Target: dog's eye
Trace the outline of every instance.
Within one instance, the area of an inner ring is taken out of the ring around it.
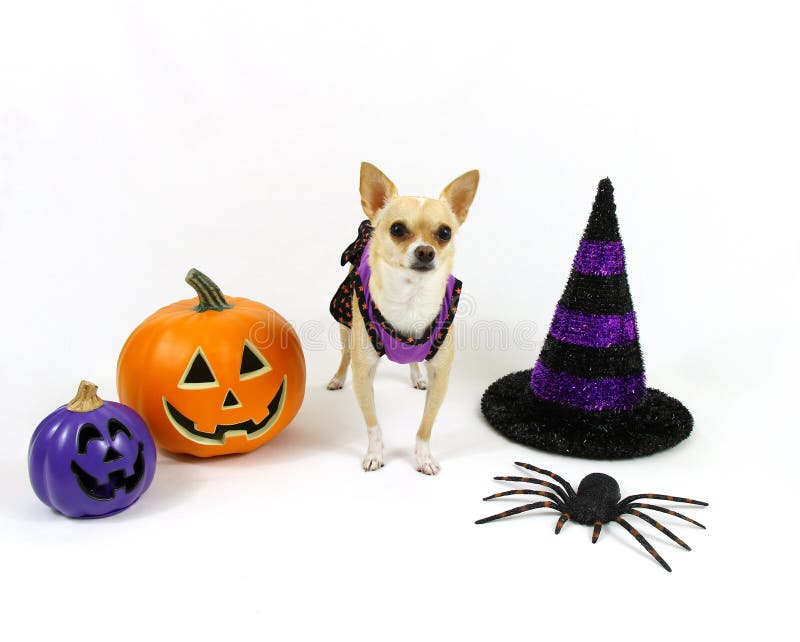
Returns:
[[[437,233],[438,238],[442,241],[447,241],[451,239],[451,228],[443,224],[439,229]]]
[[[396,222],[391,225],[390,230],[390,234],[394,237],[401,238],[407,235],[408,231],[405,225],[399,222]]]

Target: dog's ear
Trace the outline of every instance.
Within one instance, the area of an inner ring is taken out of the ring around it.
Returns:
[[[360,191],[362,207],[367,217],[372,221],[375,214],[392,198],[397,195],[397,190],[394,184],[375,166],[367,162],[362,162],[360,173]]]
[[[471,170],[452,181],[442,192],[440,198],[446,201],[454,213],[461,224],[465,221],[470,207],[474,199],[478,185],[479,179],[479,174],[478,170]]]

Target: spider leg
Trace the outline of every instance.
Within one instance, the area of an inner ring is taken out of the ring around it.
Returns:
[[[476,521],[475,524],[481,524],[493,521],[507,517],[524,512],[544,507],[549,508],[556,508],[554,503],[550,501],[543,501],[524,505]]]
[[[570,519],[570,515],[566,513],[562,513],[555,527],[555,534],[559,534],[563,527],[566,522]]]
[[[530,477],[508,476],[498,476],[493,478],[494,480],[524,482],[543,486],[554,490],[561,498],[565,502],[569,500],[569,495],[559,486],[550,482],[536,478]]]
[[[649,553],[656,559],[663,568],[669,572],[671,572],[671,568],[667,563],[656,551],[642,535],[632,526],[620,516],[618,516],[614,520],[625,528],[645,549]]]
[[[627,504],[635,500],[642,499],[655,499],[671,501],[679,503],[684,503],[704,506],[708,506],[708,502],[668,495],[647,493],[645,494],[639,494],[628,496],[619,502],[620,506]]]
[[[558,496],[550,492],[530,489],[515,489],[494,494],[483,498],[484,501],[496,498],[513,495],[538,495],[551,499],[558,508],[562,508],[562,503]]]
[[[564,479],[558,475],[550,471],[533,466],[533,465],[521,462],[515,462],[516,465],[526,469],[534,471],[547,476],[553,479],[563,486],[571,497],[575,497],[575,492],[571,485]]]
[[[627,509],[625,512],[636,516],[655,527],[657,529],[662,532],[678,544],[687,550],[692,550],[687,544],[668,529],[656,520],[645,514],[635,509]]]
[[[594,545],[598,539],[601,531],[602,525],[602,523],[598,521],[594,523],[594,528],[592,536],[592,542]]]
[[[634,502],[629,504],[624,508],[629,509],[638,507],[665,513],[679,518],[689,522],[703,529],[707,529],[704,525],[682,514],[667,508],[661,506],[643,503]]]

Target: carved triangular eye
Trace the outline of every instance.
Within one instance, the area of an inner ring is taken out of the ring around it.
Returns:
[[[201,347],[198,347],[190,360],[184,373],[178,385],[179,388],[186,389],[198,389],[215,387],[219,385],[207,359],[204,354]]]
[[[126,435],[128,439],[132,439],[132,436],[130,432],[127,427],[117,420],[112,418],[107,423],[109,434],[110,439],[113,441],[120,432]]]
[[[86,454],[88,445],[91,440],[95,440],[104,441],[103,436],[95,425],[90,423],[88,423],[81,426],[78,433],[77,454]]]
[[[248,380],[267,373],[271,371],[271,367],[265,358],[261,353],[249,340],[245,340],[243,349],[242,360],[240,370],[240,380]]]

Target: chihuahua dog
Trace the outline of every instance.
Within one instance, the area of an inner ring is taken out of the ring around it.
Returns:
[[[361,223],[358,237],[342,254],[342,265],[351,262],[351,270],[331,303],[331,313],[341,324],[342,353],[340,365],[327,387],[332,390],[343,388],[349,363],[353,371],[353,387],[367,427],[368,447],[362,462],[364,471],[373,471],[383,467],[383,442],[374,402],[373,381],[379,360],[384,355],[392,361],[410,364],[411,383],[415,388],[427,390],[423,415],[416,436],[415,458],[417,470],[428,475],[436,475],[441,468],[432,455],[429,444],[433,423],[445,396],[456,343],[452,324],[461,291],[461,282],[451,275],[455,235],[465,221],[479,183],[479,172],[475,170],[463,174],[445,187],[438,199],[399,195],[395,186],[376,166],[362,162],[360,177],[361,204],[368,220]],[[427,382],[418,365],[424,360],[426,364]]]

